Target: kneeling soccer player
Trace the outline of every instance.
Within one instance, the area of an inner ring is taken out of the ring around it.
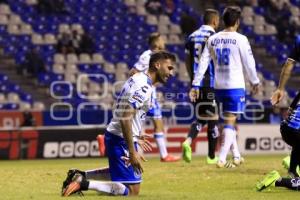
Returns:
[[[75,173],[70,183],[63,189],[62,194],[64,196],[68,196],[74,193],[89,189],[108,193],[115,195],[129,195],[134,196],[138,195],[140,191],[141,175],[143,171],[141,161],[145,161],[144,157],[137,152],[137,147],[142,127],[142,121],[145,117],[146,113],[153,104],[152,99],[153,92],[152,85],[159,82],[166,83],[168,79],[173,73],[174,69],[175,57],[174,55],[164,51],[160,51],[151,55],[148,73],[137,73],[128,79],[125,83],[123,87],[116,103],[116,107],[113,112],[113,118],[107,128],[105,135],[105,142],[106,150],[109,162],[109,175],[112,182],[93,181],[89,181],[80,173]]]

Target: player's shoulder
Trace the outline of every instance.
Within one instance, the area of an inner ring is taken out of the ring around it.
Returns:
[[[135,74],[131,77],[136,86],[147,86],[151,87],[152,86],[152,82],[148,76],[144,73],[142,72],[140,72]]]
[[[244,35],[240,33],[236,32],[234,32],[235,34],[235,38],[236,36],[237,40],[240,40],[244,42],[248,42],[248,40],[247,36]]]
[[[152,52],[151,50],[147,50],[145,51],[140,55],[139,60],[139,61],[141,64],[148,63],[150,59]]]

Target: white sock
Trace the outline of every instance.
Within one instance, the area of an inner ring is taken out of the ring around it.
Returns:
[[[162,132],[157,132],[159,133],[155,133],[154,135],[157,145],[158,148],[160,153],[161,158],[165,158],[168,154],[166,146],[166,142],[164,137],[164,133]]]
[[[110,177],[109,168],[107,167],[103,168],[101,168],[90,170],[85,171],[86,175],[87,180],[88,179],[101,180],[110,180]]]
[[[239,150],[237,142],[237,134],[235,129],[234,134],[235,135],[231,148],[231,150],[234,158],[240,159],[241,156]]]
[[[126,196],[129,194],[129,190],[128,189],[124,184],[116,182],[111,182],[93,181],[89,181],[89,184],[88,189],[95,190],[95,191],[109,193],[115,195],[121,195]]]
[[[235,135],[234,128],[233,126],[225,125],[223,131],[222,130],[223,140],[221,146],[219,157],[219,161],[221,161],[223,163],[227,162],[226,161],[227,155],[233,142]]]

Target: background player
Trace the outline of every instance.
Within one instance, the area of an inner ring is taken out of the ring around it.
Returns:
[[[214,71],[213,62],[211,61],[206,71],[203,79],[200,84],[200,97],[196,101],[194,105],[197,120],[192,123],[190,130],[186,139],[182,144],[183,152],[183,158],[186,162],[190,162],[192,158],[192,154],[191,143],[197,136],[202,127],[208,124],[207,132],[208,142],[208,151],[207,164],[216,164],[217,160],[217,157],[215,157],[215,149],[217,141],[219,134],[217,126],[217,122],[218,118],[216,104],[215,100],[214,83]],[[199,66],[200,57],[203,50],[206,42],[209,37],[214,34],[219,25],[219,15],[218,11],[211,9],[206,9],[203,18],[204,24],[197,30],[190,35],[186,44],[186,65],[187,69],[192,81],[194,77],[194,74]]]
[[[258,79],[255,67],[255,62],[248,39],[243,35],[236,32],[239,26],[241,13],[240,9],[236,7],[227,7],[224,11],[222,18],[224,22],[225,28],[224,30],[211,36],[208,40],[203,51],[200,61],[200,67],[198,68],[193,81],[193,87],[190,92],[190,98],[194,103],[199,96],[199,87],[211,59],[212,57],[215,68],[215,86],[216,96],[219,103],[221,113],[224,120],[224,127],[222,132],[223,140],[220,151],[217,167],[233,167],[240,164],[243,160],[241,156],[238,148],[236,136],[237,134],[235,127],[237,114],[244,112],[245,102],[245,82],[243,72],[244,67],[252,86],[252,90],[253,94],[257,93],[259,85],[259,79]],[[232,145],[233,161],[235,165],[227,165],[226,160],[227,155]]]
[[[154,136],[158,149],[160,153],[161,161],[164,162],[172,162],[180,160],[180,157],[175,156],[168,154],[166,145],[166,141],[164,135],[164,126],[163,122],[162,117],[161,107],[158,101],[156,93],[156,85],[153,85],[154,99],[154,104],[152,108],[148,111],[147,116],[151,118],[154,126]],[[165,48],[165,42],[163,38],[162,38],[160,34],[155,32],[155,33],[150,34],[149,38],[148,39],[149,50],[147,50],[141,54],[138,61],[134,66],[130,72],[131,75],[137,72],[142,72],[146,73],[148,71],[149,67],[149,62],[151,54],[158,51],[166,49]]]
[[[148,109],[152,106],[153,102],[151,102],[153,99],[152,85],[160,82],[164,84],[173,73],[175,59],[175,55],[165,52],[158,52],[151,55],[148,73],[137,73],[128,79],[124,85],[117,101],[113,114],[113,118],[107,128],[105,135],[105,142],[106,150],[109,162],[109,173],[112,182],[90,181],[86,180],[82,174],[76,173],[72,179],[72,182],[67,186],[63,192],[63,196],[68,196],[76,192],[89,189],[104,192],[110,193],[114,195],[138,195],[140,190],[141,174],[143,170],[141,162],[146,160],[137,152],[137,144],[142,128],[142,122]]]

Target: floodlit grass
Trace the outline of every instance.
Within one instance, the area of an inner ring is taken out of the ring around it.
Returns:
[[[268,199],[272,200],[287,199],[298,199],[300,194],[297,192],[285,189],[272,188],[270,191],[256,192],[254,188],[256,182],[262,178],[270,170],[277,169],[282,175],[286,175],[286,171],[281,166],[281,161],[284,156],[247,156],[245,164],[239,168],[231,169],[218,169],[213,165],[206,165],[204,157],[194,157],[192,163],[188,164],[183,162],[171,163],[161,163],[158,158],[150,158],[148,162],[144,163],[144,169],[145,171],[139,199],[151,199],[155,200],[166,199],[196,199],[203,200],[207,199],[212,200],[251,200]],[[1,179],[0,190],[0,199],[3,200],[28,200],[34,199],[39,200],[47,199],[51,200],[62,199],[60,196],[60,190],[61,184],[65,177],[67,170],[72,167],[83,169],[91,169],[108,165],[106,159],[66,159],[64,160],[43,160],[21,161],[0,161],[0,175]],[[102,194],[98,194],[94,191],[85,192],[84,199],[106,199],[125,198],[123,197],[108,197]],[[80,199],[81,197],[75,195],[67,198],[72,199]]]

